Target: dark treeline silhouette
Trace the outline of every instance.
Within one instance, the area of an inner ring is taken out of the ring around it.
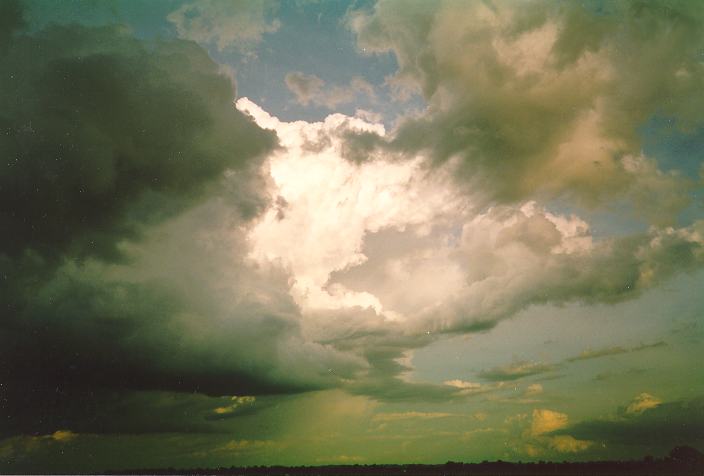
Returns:
[[[648,456],[637,461],[553,462],[512,463],[502,461],[475,463],[465,463],[451,462],[435,465],[411,464],[396,465],[390,464],[356,465],[300,466],[295,467],[277,466],[263,466],[177,469],[172,468],[108,471],[107,474],[148,474],[153,475],[180,474],[242,476],[350,476],[358,475],[377,476],[410,476],[515,475],[560,475],[579,476],[602,475],[640,475],[704,476],[704,454],[691,447],[681,446],[673,449],[667,457],[659,459]]]

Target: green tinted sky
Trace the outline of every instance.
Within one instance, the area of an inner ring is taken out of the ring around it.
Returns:
[[[574,460],[660,456],[681,443],[704,449],[704,323],[704,215],[701,202],[704,140],[704,6],[696,2],[230,1],[28,1],[0,5],[0,230],[0,413],[0,472],[73,472],[142,467],[194,467],[266,464],[386,463],[503,460]]]

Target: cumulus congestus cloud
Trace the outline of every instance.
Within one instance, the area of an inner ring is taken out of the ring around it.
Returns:
[[[319,123],[280,121],[247,99],[240,99],[237,106],[251,114],[260,126],[276,131],[282,147],[271,155],[272,192],[279,204],[264,213],[250,234],[253,246],[251,257],[261,263],[282,263],[295,277],[290,293],[302,310],[302,329],[310,339],[362,357],[370,366],[345,385],[349,390],[383,399],[452,399],[463,392],[445,385],[432,385],[401,378],[410,369],[405,355],[446,335],[485,331],[532,305],[574,303],[615,303],[635,298],[678,272],[699,269],[703,258],[702,222],[683,228],[653,228],[645,233],[605,238],[594,237],[589,224],[578,216],[554,213],[532,201],[517,205],[497,205],[484,210],[476,204],[482,200],[454,185],[452,164],[429,171],[421,156],[399,161],[393,152],[376,151],[373,160],[355,162],[344,159],[350,134],[386,134],[384,127],[335,113]],[[525,364],[509,368],[497,368],[483,374],[489,380],[509,380],[552,370],[551,365]],[[301,236],[298,242],[280,240],[281,236]]]

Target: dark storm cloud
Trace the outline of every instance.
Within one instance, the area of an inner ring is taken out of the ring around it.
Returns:
[[[0,52],[2,52],[7,46],[15,32],[23,27],[24,25],[23,11],[19,2],[9,0],[0,4]]]
[[[566,434],[581,440],[599,441],[615,445],[645,445],[662,446],[665,450],[680,444],[691,444],[704,441],[704,397],[700,397],[690,400],[664,403],[636,414],[625,414],[616,419],[606,420],[596,420],[584,421],[553,434]]]
[[[104,406],[110,407],[112,394],[128,395],[135,390],[199,393],[216,396],[276,394],[299,392],[335,386],[338,379],[349,378],[359,363],[325,346],[303,341],[297,323],[298,310],[288,294],[287,275],[249,268],[228,255],[243,245],[229,239],[234,225],[228,222],[226,208],[203,205],[148,233],[153,237],[130,250],[130,264],[110,265],[94,262],[65,264],[49,278],[16,297],[14,319],[6,318],[0,331],[0,380],[7,385],[2,389],[4,432],[15,433],[50,433],[59,429],[105,432],[125,427],[110,423],[110,416],[130,420],[110,412],[102,419],[85,419],[85,415],[105,415]],[[195,427],[199,420],[165,423],[164,428]],[[203,248],[192,243],[207,229],[210,241]],[[219,245],[214,244],[223,238],[213,226],[220,225],[228,239]]]
[[[12,417],[7,419],[0,433],[0,439],[17,434],[44,435],[69,429],[74,433],[107,434],[113,433],[138,434],[161,433],[215,433],[223,430],[207,422],[208,415],[218,398],[212,398],[198,394],[184,393],[118,391],[95,388],[60,387],[54,396],[49,391],[29,392],[25,389],[24,399],[10,399]]]
[[[234,310],[248,313],[250,321],[247,327],[238,321],[209,318],[208,313],[217,314],[217,309],[200,307],[176,291],[171,283],[134,283],[104,280],[100,276],[73,267],[57,273],[56,277],[44,286],[36,288],[25,304],[20,320],[12,323],[3,333],[3,358],[2,375],[5,379],[29,376],[31,381],[42,387],[73,387],[87,384],[123,389],[164,389],[224,395],[234,395],[248,391],[260,393],[281,391],[278,385],[264,381],[257,382],[255,375],[263,375],[265,370],[254,363],[238,365],[236,357],[246,357],[233,351],[230,357],[209,351],[208,346],[225,347],[227,338],[262,341],[275,339],[289,330],[291,324],[252,303],[243,309]],[[209,343],[193,341],[181,334],[189,323],[181,321],[185,312],[202,313],[199,331],[213,338]],[[273,349],[263,346],[251,356],[254,361],[269,361]]]
[[[65,252],[75,256],[116,256],[115,242],[138,234],[142,225],[162,220],[191,204],[203,195],[205,188],[226,169],[248,170],[262,154],[274,146],[274,137],[234,108],[231,81],[219,74],[217,65],[195,43],[176,41],[146,43],[136,39],[121,27],[86,28],[80,26],[50,27],[31,36],[12,31],[15,25],[4,25],[4,38],[11,37],[1,54],[0,71],[0,154],[4,161],[0,175],[0,229],[7,230],[0,238],[0,249],[5,256],[17,257],[29,249],[52,259]],[[256,210],[245,201],[246,211],[251,215]]]
[[[262,398],[248,397],[212,397],[198,393],[185,392],[135,391],[94,388],[61,387],[63,394],[51,396],[42,395],[43,402],[33,399],[30,392],[23,402],[23,408],[14,408],[14,415],[0,431],[0,439],[17,434],[45,435],[68,429],[77,434],[133,434],[176,433],[224,433],[232,430],[230,426],[220,420],[229,420],[256,414],[272,405],[279,397]],[[247,399],[251,401],[244,405],[233,404],[237,400]],[[46,412],[42,405],[52,408],[53,412]],[[20,416],[22,421],[17,421]]]
[[[200,46],[184,40],[142,42],[120,27],[53,26],[30,35],[21,31],[21,10],[15,3],[3,2],[0,41],[0,224],[0,416],[3,434],[49,434],[58,430],[103,432],[209,431],[203,416],[159,422],[144,412],[160,416],[175,403],[138,395],[193,393],[221,396],[288,393],[333,386],[336,378],[348,377],[357,364],[324,346],[303,341],[298,326],[299,310],[289,295],[286,273],[249,266],[242,257],[248,252],[243,230],[268,201],[260,169],[265,154],[276,146],[275,135],[256,126],[251,119],[234,108],[232,85]],[[330,377],[325,370],[334,365],[340,377]],[[194,403],[186,398],[184,408]]]

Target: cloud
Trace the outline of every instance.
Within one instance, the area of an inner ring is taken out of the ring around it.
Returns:
[[[642,344],[634,347],[628,348],[617,346],[594,350],[590,349],[583,351],[579,355],[565,359],[569,362],[592,359],[607,356],[634,352],[667,346],[667,344],[663,341],[659,341],[651,344]]]
[[[253,115],[261,127],[275,129],[284,149],[270,157],[271,172],[275,187],[271,193],[279,196],[286,205],[282,210],[271,210],[251,233],[254,248],[253,257],[263,262],[279,259],[297,276],[292,293],[304,309],[335,309],[358,306],[362,308],[372,307],[378,312],[383,312],[377,298],[369,292],[353,292],[346,286],[328,282],[331,273],[364,262],[365,258],[361,251],[365,235],[387,228],[397,229],[426,223],[436,216],[449,213],[458,208],[458,201],[441,177],[428,181],[420,164],[391,162],[382,160],[356,165],[343,160],[343,142],[339,136],[347,131],[373,131],[383,133],[383,126],[338,114],[330,115],[321,123],[285,123],[271,116],[250,101],[240,99],[237,106]],[[305,238],[297,244],[281,240],[280,236],[300,236]],[[301,166],[310,172],[304,175],[299,173]]]
[[[221,51],[231,47],[236,48],[245,53],[251,53],[255,46],[262,41],[263,35],[275,32],[280,28],[280,21],[276,19],[272,20],[268,18],[277,5],[274,1],[264,0],[237,0],[224,2],[216,0],[205,0],[183,4],[176,10],[170,13],[167,18],[175,27],[179,37],[195,41],[204,45],[214,45]]]
[[[453,379],[455,380],[451,380],[443,382],[445,386],[446,385],[458,388],[464,390],[474,390],[479,389],[483,386],[478,383],[470,382],[457,379]]]
[[[469,188],[483,190],[491,202],[513,203],[541,197],[571,199],[589,207],[622,197],[630,201],[651,224],[666,225],[690,202],[687,193],[695,184],[678,171],[665,172],[658,167],[656,158],[642,156],[638,129],[656,114],[672,118],[684,131],[701,124],[704,99],[701,88],[704,77],[697,58],[704,40],[704,14],[697,4],[663,2],[623,2],[608,5],[582,4],[556,5],[549,1],[477,3],[469,6],[454,2],[404,2],[381,0],[370,9],[351,11],[347,24],[356,35],[359,49],[368,54],[394,53],[399,66],[390,83],[401,91],[421,93],[429,106],[423,114],[407,118],[386,141],[387,148],[408,153],[426,152],[434,164],[458,160],[457,178]]]
[[[300,72],[290,72],[285,77],[285,82],[288,89],[294,93],[297,102],[304,106],[311,104],[325,107],[332,110],[340,105],[352,102],[360,96],[365,96],[369,99],[374,99],[375,95],[374,88],[370,83],[360,77],[355,77],[351,79],[349,85],[345,86],[337,86],[326,89],[324,81],[315,75],[310,75]]]
[[[635,397],[633,401],[626,407],[625,414],[638,414],[642,412],[656,407],[662,403],[662,401],[654,396],[644,392]]]
[[[100,435],[117,434],[146,435],[162,433],[203,434],[216,434],[227,430],[209,417],[214,406],[224,404],[228,397],[210,397],[200,394],[164,391],[141,391],[106,389],[88,381],[83,385],[60,383],[59,390],[27,379],[11,381],[21,388],[6,392],[7,400],[3,415],[7,422],[0,433],[1,437],[23,434],[54,434],[70,438],[71,434],[84,435]],[[65,436],[60,432],[71,432]]]
[[[577,439],[569,435],[561,434],[559,432],[569,426],[568,414],[548,409],[535,409],[530,413],[524,413],[507,417],[504,424],[514,428],[514,432],[510,432],[504,443],[506,447],[510,449],[518,455],[525,455],[531,458],[547,455],[552,458],[565,453],[576,453],[583,452],[593,446],[593,441]]]
[[[14,363],[2,369],[4,382],[15,382],[9,388],[13,402],[4,410],[19,417],[5,427],[10,430],[19,425],[53,425],[74,414],[69,409],[87,399],[99,399],[104,391],[156,390],[220,395],[288,393],[334,386],[364,366],[364,361],[302,338],[298,324],[298,309],[288,294],[287,276],[279,270],[247,267],[237,255],[242,237],[221,207],[214,204],[199,207],[149,232],[152,238],[131,246],[129,265],[92,264],[62,266],[47,283],[34,289],[31,302],[23,305],[21,319],[5,337],[9,341],[0,352],[6,362]],[[31,410],[59,387],[60,393],[51,416]],[[29,403],[25,394],[31,388]]]
[[[610,446],[623,445],[637,445],[650,447],[650,451],[656,451],[665,453],[675,446],[700,442],[704,440],[704,398],[697,397],[691,399],[669,402],[665,402],[634,412],[626,412],[610,418],[595,420],[587,420],[559,430],[555,434],[568,434],[580,439],[585,439],[602,442]],[[642,400],[649,401],[649,397]]]
[[[204,457],[225,453],[233,456],[237,454],[266,451],[281,446],[279,442],[272,440],[231,440],[224,444],[216,447],[208,451],[195,453],[195,456]]]
[[[379,413],[374,415],[372,419],[379,422],[387,422],[412,419],[422,419],[420,420],[443,418],[454,417],[458,416],[456,414],[441,412],[427,412],[407,411],[409,412],[389,413]]]
[[[256,402],[256,397],[252,396],[233,396],[229,405],[217,407],[212,412],[219,416],[226,415],[231,415],[240,408],[250,406]]]
[[[70,441],[78,436],[77,434],[72,432],[69,430],[58,430],[49,436],[54,440],[61,442],[65,442]]]
[[[364,376],[360,376],[354,381],[342,387],[347,391],[355,395],[365,395],[381,401],[400,402],[428,401],[433,402],[445,402],[456,398],[463,393],[446,386],[427,383],[405,381],[398,377],[404,370],[388,366],[389,359],[377,358],[373,356],[368,360],[372,370]]]
[[[303,105],[307,105],[313,100],[314,96],[319,95],[326,82],[315,75],[310,75],[300,72],[291,72],[286,75],[285,82],[289,90],[295,94],[297,102]]]
[[[0,25],[0,53],[4,50],[10,42],[14,33],[25,26],[24,12],[20,3],[13,1],[6,1],[0,7],[0,18],[2,19]]]
[[[384,137],[384,126],[335,113],[319,123],[284,123],[243,98],[232,108],[232,85],[198,45],[185,41],[142,42],[120,28],[52,27],[30,36],[16,29],[3,50],[3,71],[16,75],[0,93],[9,132],[0,144],[14,160],[2,181],[0,220],[9,233],[2,235],[3,308],[9,310],[2,324],[2,379],[10,383],[7,432],[40,431],[47,434],[67,428],[77,432],[154,431],[154,419],[86,422],[76,409],[143,392],[196,392],[216,396],[288,393],[336,387],[382,400],[453,400],[477,393],[471,389],[406,380],[410,364],[400,359],[444,334],[485,330],[532,304],[570,302],[614,302],[632,297],[680,271],[698,267],[702,259],[702,223],[683,228],[655,228],[641,235],[595,241],[586,222],[577,216],[556,214],[534,202],[484,207],[453,180],[461,163],[452,162],[430,169],[422,154],[402,161],[390,150],[349,148],[350,138]],[[174,431],[212,431],[213,416],[229,417],[224,401],[204,409],[210,420],[168,423]],[[524,362],[522,368],[490,369],[482,376],[488,380],[511,380],[549,370]],[[371,156],[365,160],[345,160],[362,149]],[[42,403],[55,393],[56,403],[50,409]],[[18,104],[20,97],[33,97],[31,104]],[[41,47],[44,56],[28,54]],[[281,240],[282,235],[306,239]]]
[[[625,371],[617,372],[602,372],[594,376],[594,380],[599,381],[604,381],[623,376],[631,376],[635,375],[642,374],[648,371],[647,369],[637,368],[631,368]]]
[[[546,409],[535,409],[532,414],[532,420],[530,430],[531,436],[539,436],[566,427],[568,423],[568,417],[566,414]]]
[[[360,357],[369,365],[344,386],[347,390],[388,400],[461,398],[462,390],[449,385],[432,385],[402,380],[401,376],[408,373],[408,364],[398,362],[408,351],[423,346],[448,333],[466,333],[484,331],[531,305],[541,304],[618,302],[635,297],[678,272],[699,267],[703,258],[701,221],[685,228],[653,228],[643,234],[595,239],[587,222],[576,215],[554,213],[532,201],[514,205],[498,205],[485,209],[452,180],[454,163],[430,170],[421,156],[403,161],[389,151],[375,150],[370,160],[352,161],[344,160],[349,133],[385,135],[383,126],[335,113],[319,123],[282,122],[244,98],[237,106],[252,116],[260,126],[275,131],[282,148],[270,156],[271,183],[270,194],[278,198],[249,235],[252,246],[250,257],[261,264],[276,263],[289,270],[293,279],[291,294],[302,312],[301,327],[306,338]],[[551,364],[519,362],[510,367],[486,370],[482,377],[494,381],[510,380],[555,370]],[[305,237],[295,243],[279,239],[282,235]],[[304,166],[306,174],[297,173]]]
[[[413,381],[411,352],[449,334],[481,332],[535,304],[610,303],[633,298],[677,273],[697,269],[704,258],[704,222],[676,229],[659,226],[631,236],[597,239],[584,219],[534,201],[572,191],[579,200],[596,203],[611,193],[663,201],[662,216],[682,207],[677,190],[688,186],[676,175],[660,171],[653,159],[632,152],[632,143],[616,130],[615,109],[581,97],[580,69],[565,58],[552,81],[538,76],[553,53],[550,22],[528,18],[526,29],[506,34],[524,20],[509,18],[488,43],[499,56],[495,88],[475,101],[463,74],[452,76],[455,62],[440,49],[424,49],[413,66],[404,60],[395,84],[409,86],[426,74],[452,75],[421,80],[429,109],[390,134],[368,114],[332,115],[319,123],[284,123],[244,98],[233,108],[232,82],[195,42],[179,40],[142,41],[120,27],[52,27],[29,34],[21,29],[21,15],[4,5],[0,31],[0,122],[3,126],[0,150],[9,160],[0,184],[0,264],[0,362],[2,436],[35,434],[45,445],[78,445],[86,434],[214,433],[271,406],[276,395],[306,392],[308,401],[314,390],[335,389],[362,410],[349,419],[372,420],[367,401],[456,401],[501,387],[501,383],[555,370],[550,364],[523,361],[481,372],[482,384],[456,379],[437,384]],[[250,3],[234,14],[227,3],[186,4],[170,16],[181,36],[203,43],[250,52],[265,34],[276,29],[267,3]],[[524,418],[531,446],[567,453],[586,450],[590,427],[569,426],[566,413],[541,409]],[[362,79],[328,90],[318,77],[299,75],[293,85],[300,101],[331,107],[374,92]],[[610,424],[650,418],[670,405],[643,394]],[[450,44],[441,25],[454,21],[444,10],[427,17],[424,5],[410,5],[435,33],[420,36],[434,46]],[[221,455],[271,450],[267,436],[238,436],[215,449]],[[450,418],[450,412],[396,412],[377,415],[384,421]],[[589,161],[594,153],[607,174],[594,174]],[[466,188],[474,172],[488,187]],[[474,27],[458,12],[459,32]],[[311,412],[344,412],[332,404],[329,411],[314,404]],[[479,75],[494,71],[477,58]],[[310,412],[301,412],[301,426],[310,426]],[[541,385],[527,386],[526,396],[540,393]],[[405,31],[406,10],[400,9],[399,28]],[[467,9],[495,19],[479,5]],[[545,99],[545,124],[534,120],[541,111]],[[561,100],[581,111],[562,111]],[[597,350],[573,359],[595,357]]]
[[[592,237],[588,223],[578,217],[554,214],[530,201],[520,207],[498,206],[479,213],[473,211],[471,200],[462,200],[450,193],[444,204],[454,204],[457,211],[453,218],[445,219],[441,215],[422,228],[407,227],[403,230],[382,229],[366,236],[363,251],[366,260],[331,274],[332,282],[353,290],[372,292],[384,308],[408,317],[405,324],[415,332],[448,333],[473,332],[490,328],[498,322],[533,304],[569,302],[616,302],[632,298],[676,272],[701,266],[701,222],[682,229],[651,230],[641,235],[596,240]]]
[[[506,366],[497,367],[479,372],[479,376],[484,379],[491,381],[506,381],[515,380],[526,377],[554,371],[556,368],[554,365],[536,362],[517,362]]]
[[[498,382],[487,384],[483,384],[474,382],[470,382],[456,379],[443,382],[444,385],[458,389],[456,395],[460,397],[467,397],[494,392],[500,390],[504,387],[504,382]]]
[[[584,451],[593,445],[593,442],[584,440],[578,440],[568,435],[563,435],[550,438],[550,447],[561,453],[576,453]]]
[[[541,453],[540,447],[547,447],[559,453],[576,453],[584,451],[593,445],[593,442],[588,440],[580,440],[568,435],[549,436],[553,433],[568,426],[568,417],[566,414],[545,409],[537,409],[533,411],[530,432],[530,437],[532,437],[532,441],[528,446],[530,455],[531,451],[536,456]]]
[[[10,163],[0,179],[0,227],[13,233],[3,233],[0,244],[4,256],[14,259],[31,251],[40,259],[57,259],[57,255],[117,257],[116,242],[137,236],[143,227],[163,220],[200,201],[207,190],[227,169],[252,178],[265,153],[275,146],[275,138],[232,107],[233,96],[230,82],[201,48],[181,41],[151,43],[139,41],[119,27],[86,28],[53,26],[37,35],[16,35],[3,53],[1,72],[10,79],[0,94],[6,132],[0,145]],[[250,216],[263,206],[266,198],[253,194],[236,203]],[[31,103],[17,100],[32,97]],[[41,57],[32,53],[41,49]]]
[[[701,266],[702,246],[701,221],[682,229],[651,230],[645,234],[594,242],[581,221],[575,217],[558,217],[545,211],[531,211],[529,204],[520,209],[495,208],[477,216],[463,226],[462,241],[454,255],[458,263],[473,263],[461,269],[467,283],[457,288],[446,287],[452,296],[434,308],[427,309],[427,315],[419,320],[419,326],[442,332],[461,332],[482,324],[487,325],[510,316],[531,304],[554,303],[576,301],[585,303],[622,301],[636,296],[672,274]],[[515,234],[519,227],[527,227],[531,221],[541,222],[540,227],[527,228],[530,232]],[[559,240],[553,231],[559,229]],[[432,317],[443,315],[441,320]],[[532,239],[530,233],[538,235]]]
[[[538,395],[543,393],[543,387],[540,383],[536,383],[527,386],[524,392],[524,396],[533,396]]]
[[[45,452],[55,452],[63,455],[66,452],[70,452],[74,450],[74,444],[85,437],[69,430],[58,430],[49,434],[38,434],[17,436],[0,440],[0,461],[2,461],[3,468],[11,468],[26,465],[32,461],[38,460],[42,460]]]
[[[0,228],[13,231],[0,236],[1,306],[5,309],[0,327],[0,377],[6,386],[2,411],[3,435],[29,433],[49,434],[66,429],[82,433],[171,431],[212,431],[212,424],[198,419],[161,419],[141,413],[155,403],[143,392],[199,393],[218,396],[287,393],[334,386],[366,365],[362,359],[303,338],[298,321],[301,312],[289,295],[288,273],[279,267],[258,265],[247,260],[247,229],[269,202],[262,168],[266,154],[276,147],[276,138],[234,107],[232,85],[201,47],[181,40],[148,42],[136,39],[121,27],[93,27],[55,26],[29,34],[16,29],[3,45],[0,72],[9,81],[0,91],[3,155],[13,159],[0,180]],[[116,406],[116,401],[125,402],[123,415],[105,409]],[[203,416],[216,407],[211,400]]]

